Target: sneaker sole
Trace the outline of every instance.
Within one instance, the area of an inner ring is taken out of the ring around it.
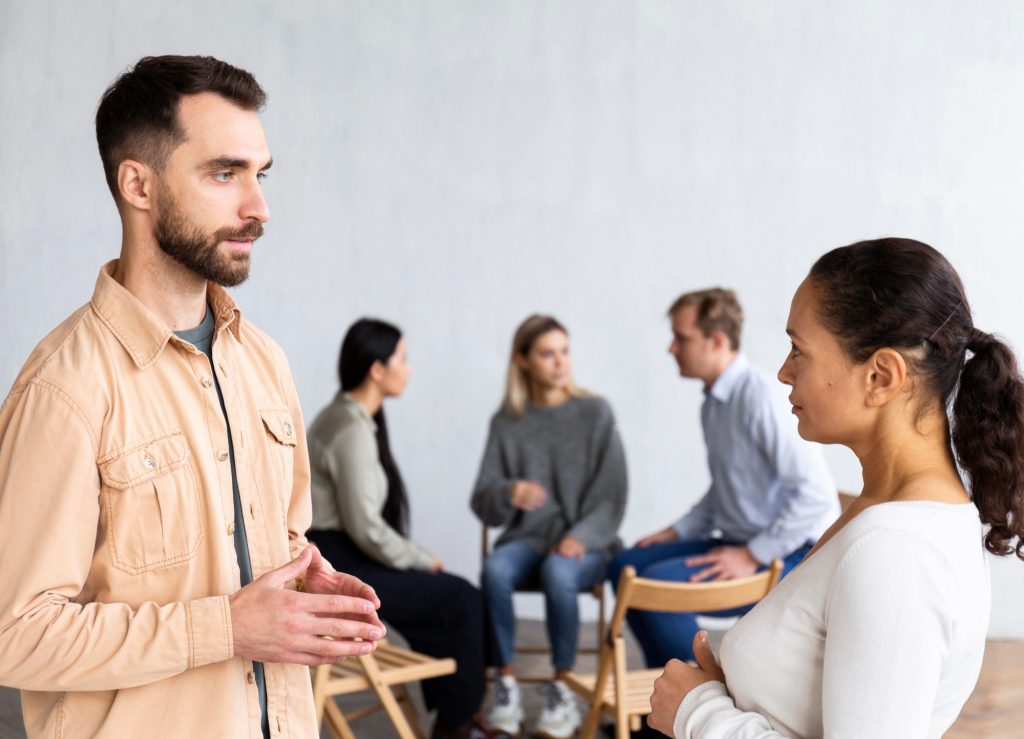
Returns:
[[[512,728],[507,724],[493,723],[485,719],[486,725],[493,730],[508,734],[516,739],[520,739],[523,735],[522,730],[523,726],[522,719]]]
[[[574,737],[579,737],[582,727],[582,723],[578,724],[566,734],[555,734],[540,728],[535,728],[531,736],[537,739],[571,739]]]

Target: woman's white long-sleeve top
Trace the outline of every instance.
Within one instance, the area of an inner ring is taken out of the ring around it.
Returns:
[[[678,739],[766,739],[770,738],[887,739],[939,738],[951,725],[974,688],[981,666],[991,601],[988,565],[982,543],[983,529],[975,506],[915,501],[878,504],[865,509],[787,577],[724,637],[721,657],[729,690],[720,682],[705,683],[685,696],[675,718],[674,733]]]

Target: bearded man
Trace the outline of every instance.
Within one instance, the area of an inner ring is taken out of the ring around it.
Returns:
[[[317,736],[308,667],[371,651],[384,632],[374,591],[358,580],[335,571],[304,538],[311,519],[309,469],[300,404],[280,347],[247,320],[225,289],[247,279],[253,247],[270,215],[260,185],[272,161],[258,116],[266,96],[251,74],[211,57],[144,57],[105,92],[95,119],[102,164],[123,225],[120,257],[101,268],[92,299],[47,336],[30,355],[0,411],[0,683],[20,688],[29,737],[221,736],[226,737]]]

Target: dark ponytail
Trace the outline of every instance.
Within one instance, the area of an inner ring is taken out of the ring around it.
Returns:
[[[991,526],[986,538],[986,548],[994,554],[1005,555],[1012,552],[1024,560],[1024,492],[1022,423],[1024,418],[1024,388],[1014,355],[1006,344],[977,329],[973,329],[966,347],[972,354],[963,367],[953,409],[952,438],[959,462],[965,474],[982,519]]]
[[[338,365],[339,380],[343,391],[350,391],[362,384],[375,362],[387,363],[393,355],[402,336],[400,330],[391,324],[377,320],[364,318],[355,322],[348,330],[343,340]],[[381,515],[387,524],[404,536],[408,536],[408,502],[403,480],[390,449],[387,426],[382,406],[373,417],[377,428],[376,435],[379,460],[387,477],[388,493]]]
[[[839,247],[823,255],[812,268],[808,277],[820,292],[819,317],[855,362],[863,362],[883,346],[899,350],[913,371],[921,378],[928,397],[921,399],[923,411],[933,402],[941,409],[951,408],[951,445],[983,522],[990,527],[984,539],[989,552],[1000,555],[1013,553],[1024,560],[1024,386],[1012,350],[997,338],[975,328],[961,280],[949,262],[931,246],[910,239],[886,238]]]

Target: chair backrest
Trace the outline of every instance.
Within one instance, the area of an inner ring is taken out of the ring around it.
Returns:
[[[627,610],[632,609],[666,612],[709,612],[734,608],[758,602],[778,583],[782,572],[782,560],[774,559],[766,570],[749,577],[731,580],[700,583],[677,583],[638,577],[634,568],[630,565],[624,568],[619,582],[615,610],[610,628],[612,637],[620,635]]]

